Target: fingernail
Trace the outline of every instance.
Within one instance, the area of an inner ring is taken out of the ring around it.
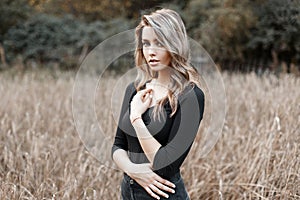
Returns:
[[[167,198],[169,198],[169,195],[164,196]]]
[[[173,190],[170,192],[175,193],[175,191]]]

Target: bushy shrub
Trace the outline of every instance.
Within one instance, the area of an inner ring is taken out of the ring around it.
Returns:
[[[34,11],[30,6],[27,0],[1,0],[0,3],[0,14],[1,12],[0,19],[0,25],[1,23],[0,30],[0,42],[4,41],[3,40],[3,36],[7,31],[8,29],[18,23],[21,23],[27,19]]]
[[[33,59],[40,63],[53,62],[57,62],[61,64],[65,64],[69,61],[74,59],[73,57],[80,54],[82,49],[86,44],[90,49],[103,40],[104,36],[102,31],[104,28],[101,22],[95,22],[90,24],[86,24],[75,19],[71,16],[66,16],[62,18],[44,14],[40,14],[31,18],[26,22],[15,26],[8,30],[7,34],[5,36],[4,45],[8,55],[8,59],[11,60],[18,54],[22,55],[24,61]]]
[[[252,35],[247,45],[248,50],[255,56],[258,57],[263,52],[267,52],[270,56],[272,53],[273,64],[278,65],[277,60],[286,62],[288,66],[288,72],[291,64],[292,63],[300,62],[300,5],[299,1],[294,1],[268,0],[261,6],[253,10],[258,19],[258,21],[254,29],[251,31]]]

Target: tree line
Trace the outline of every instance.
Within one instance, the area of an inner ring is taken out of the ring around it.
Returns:
[[[154,0],[150,1],[128,0],[88,0],[82,1],[76,0],[3,0],[0,3],[0,22],[0,47],[1,69],[6,67],[20,59],[26,67],[35,63],[39,66],[46,66],[56,65],[61,68],[72,69],[77,68],[82,57],[102,41],[112,35],[133,28],[137,25],[140,15],[160,7],[171,8],[180,13],[187,27],[188,35],[201,44],[208,52],[216,63],[220,65],[222,69],[232,70],[236,69],[244,71],[249,70],[256,70],[277,69],[282,62],[286,63],[289,72],[290,65],[300,66],[300,0],[247,0],[243,1],[235,0],[190,0],[186,1],[174,0]]]

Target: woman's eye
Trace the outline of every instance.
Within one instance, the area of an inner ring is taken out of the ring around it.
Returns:
[[[158,47],[163,47],[163,46],[159,41],[157,44]]]
[[[145,42],[143,42],[142,45],[143,46],[147,47],[148,45],[149,47],[149,43]]]

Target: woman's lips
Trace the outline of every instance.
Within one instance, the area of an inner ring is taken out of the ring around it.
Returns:
[[[149,62],[149,63],[151,66],[155,66],[159,64],[159,60],[153,59],[152,58]]]

